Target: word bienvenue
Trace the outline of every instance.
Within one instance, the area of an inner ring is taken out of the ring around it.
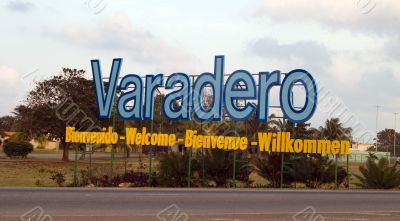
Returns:
[[[251,73],[245,70],[237,70],[230,74],[226,81],[224,81],[224,56],[216,56],[214,63],[214,73],[204,73],[198,76],[195,81],[191,82],[188,75],[184,73],[174,73],[166,78],[165,84],[163,74],[151,75],[146,75],[143,81],[139,75],[131,74],[123,76],[118,85],[122,59],[113,59],[107,91],[105,89],[99,60],[91,60],[99,118],[110,118],[117,89],[120,93],[116,105],[118,115],[125,120],[154,120],[154,99],[157,88],[164,87],[169,93],[163,98],[162,107],[164,116],[171,120],[191,120],[192,116],[201,121],[221,121],[224,110],[231,120],[244,121],[256,111],[258,122],[268,122],[268,115],[269,93],[272,87],[280,85],[280,102],[282,111],[287,119],[296,123],[304,122],[311,118],[315,111],[317,103],[317,88],[313,77],[305,70],[297,69],[290,72],[281,80],[281,71],[265,72],[259,72],[257,83]],[[306,101],[301,109],[296,109],[291,101],[294,84],[302,84],[306,94]],[[212,88],[212,103],[206,107],[202,106],[203,92],[206,87]],[[237,100],[256,101],[254,102],[247,102],[241,107],[237,105]]]

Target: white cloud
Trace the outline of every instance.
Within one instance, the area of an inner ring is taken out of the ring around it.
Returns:
[[[28,12],[34,9],[35,7],[36,6],[32,3],[27,1],[19,0],[11,0],[13,1],[9,1],[6,5],[6,9],[7,8],[14,11],[19,12]]]
[[[0,65],[0,83],[1,81],[2,85],[0,88],[0,100],[1,98],[0,107],[0,115],[4,115],[9,114],[13,109],[18,101],[20,101],[20,96],[23,92],[22,93],[23,88],[19,88],[22,86],[19,84],[20,78],[20,76],[17,71],[13,68],[8,66]]]
[[[398,62],[387,62],[381,48],[376,50],[361,52],[341,52],[331,53],[332,63],[326,70],[326,74],[322,75],[321,80],[340,96],[353,110],[362,111],[373,110],[373,105],[380,104],[385,105],[387,109],[396,109],[400,108],[398,101],[398,94],[394,93],[398,90],[398,85],[400,85],[400,75],[398,75],[397,70],[400,66]]]
[[[47,30],[46,34],[49,34],[54,37],[63,40],[69,44],[77,46],[105,52],[113,51],[125,55],[133,61],[140,64],[144,64],[148,66],[153,66],[153,69],[172,71],[183,70],[188,70],[195,59],[193,55],[188,53],[181,48],[164,41],[162,37],[156,36],[149,31],[134,25],[126,14],[120,13],[93,24],[87,26],[79,24],[71,24],[67,25],[61,30]]]
[[[398,58],[400,57],[400,35],[398,36],[397,36],[388,40],[385,44],[382,50],[383,50],[383,52],[386,56],[385,58],[390,61],[398,62]]]
[[[6,87],[10,85],[16,84],[19,76],[18,72],[14,69],[10,67],[6,66],[0,66],[0,82],[2,82],[3,87],[6,86]]]
[[[274,21],[285,22],[314,22],[319,23],[325,27],[347,29],[353,31],[364,31],[379,34],[388,34],[399,33],[400,23],[400,2],[389,0],[343,0],[331,1],[309,0],[269,0],[264,2],[255,12],[256,16],[265,17]]]
[[[306,41],[303,40],[292,43],[282,43],[273,38],[264,38],[255,39],[248,47],[249,50],[253,56],[269,61],[272,60],[279,64],[280,70],[291,70],[295,68],[302,68],[310,71],[319,83],[319,87],[326,87],[329,91],[333,92],[350,111],[360,118],[367,127],[373,128],[372,123],[368,120],[368,116],[374,116],[375,112],[374,105],[382,105],[385,109],[380,111],[387,111],[391,112],[399,110],[399,99],[396,93],[400,84],[400,75],[396,72],[400,67],[400,63],[394,59],[398,53],[396,50],[396,43],[399,38],[393,38],[385,44],[374,48],[368,47],[364,50],[344,50],[332,48],[327,48],[322,44],[312,40]],[[330,116],[325,115],[324,112],[319,111],[314,118],[313,123],[318,123]],[[379,127],[387,127],[386,121]],[[388,114],[381,113],[383,117]],[[392,59],[387,59],[389,55]]]
[[[301,41],[289,44],[279,43],[276,39],[265,37],[256,40],[249,45],[250,50],[253,54],[263,58],[269,57],[267,58],[285,62],[287,65],[295,68],[304,67],[311,67],[315,71],[320,71],[332,62],[328,51],[326,47],[322,44],[312,41]],[[318,62],[314,61],[318,60]]]
[[[332,56],[332,65],[329,66],[327,71],[330,75],[331,78],[336,80],[336,83],[343,85],[347,85],[348,86],[353,84],[356,82],[360,81],[363,73],[368,67],[362,66],[363,61],[360,59],[359,54],[349,53],[337,53]]]

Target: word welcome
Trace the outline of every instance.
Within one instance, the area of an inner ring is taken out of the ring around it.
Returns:
[[[151,75],[146,75],[143,81],[139,75],[129,74],[122,77],[118,86],[117,85],[122,64],[122,59],[113,59],[107,91],[105,89],[99,60],[92,60],[91,64],[94,82],[99,118],[110,118],[117,89],[121,91],[116,106],[118,115],[125,120],[153,120],[154,114],[154,100],[156,89],[162,87],[170,91],[164,98],[162,104],[163,113],[169,120],[191,120],[192,112],[194,117],[200,121],[221,121],[224,109],[231,120],[244,121],[256,111],[258,122],[268,122],[268,115],[269,93],[272,87],[280,85],[280,100],[281,108],[286,118],[293,122],[299,123],[304,122],[311,118],[315,111],[317,103],[317,88],[313,77],[305,70],[297,69],[288,73],[281,82],[281,71],[265,72],[260,72],[257,82],[247,70],[237,70],[230,74],[226,81],[224,81],[224,56],[216,56],[214,63],[214,72],[200,74],[193,83],[185,73],[174,73],[166,78],[165,84],[163,74]],[[301,109],[295,109],[291,101],[291,94],[296,83],[302,84],[306,93],[306,101]],[[212,102],[206,108],[203,104],[203,92],[207,86],[212,88]],[[242,108],[237,105],[237,100],[256,100],[256,102],[247,102]]]

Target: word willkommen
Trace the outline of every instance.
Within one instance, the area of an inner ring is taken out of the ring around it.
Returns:
[[[327,154],[349,154],[349,149],[351,145],[349,140],[319,140],[303,139],[305,140],[297,139],[291,139],[290,132],[264,133],[259,132],[258,135],[259,150],[262,152],[264,151],[281,152],[296,153]]]
[[[112,65],[106,93],[98,59],[91,61],[99,118],[110,118],[112,108],[117,89],[123,93],[118,97],[116,106],[119,116],[125,120],[153,120],[154,114],[154,100],[156,88],[164,87],[169,93],[164,97],[162,105],[163,114],[171,120],[190,120],[192,115],[200,121],[221,121],[223,113],[223,107],[231,120],[244,121],[256,111],[258,122],[268,122],[268,107],[269,93],[272,87],[280,85],[280,100],[281,108],[286,118],[292,122],[299,123],[304,122],[311,118],[315,111],[317,100],[317,88],[313,77],[305,70],[297,69],[288,73],[281,82],[281,71],[265,72],[260,72],[257,84],[251,73],[245,70],[237,70],[230,74],[228,78],[224,81],[224,56],[215,56],[214,73],[203,73],[192,83],[187,74],[181,73],[174,73],[167,78],[164,85],[164,74],[146,75],[144,82],[139,75],[131,74],[123,76],[118,87],[117,85],[122,64],[122,59],[114,59]],[[306,100],[302,109],[295,109],[291,101],[292,88],[296,84],[302,84],[306,93]],[[202,93],[207,86],[213,89],[212,100],[210,107],[204,107]],[[237,100],[256,100],[257,105],[247,101],[243,108],[237,105]],[[176,107],[176,103],[181,104]]]

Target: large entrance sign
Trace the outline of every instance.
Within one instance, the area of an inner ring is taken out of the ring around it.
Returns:
[[[171,120],[191,120],[192,116],[199,121],[221,121],[224,115],[235,121],[244,121],[256,112],[258,122],[268,122],[269,93],[271,88],[280,86],[280,106],[285,118],[294,123],[301,123],[310,119],[316,110],[317,100],[317,88],[313,77],[305,70],[297,69],[290,72],[281,80],[282,75],[279,71],[267,72],[259,72],[258,79],[254,79],[253,75],[245,70],[236,70],[224,78],[224,56],[215,56],[213,73],[203,73],[195,79],[184,73],[174,73],[166,77],[162,74],[152,75],[146,75],[143,81],[141,76],[133,74],[124,75],[118,84],[123,59],[114,59],[112,65],[106,91],[100,66],[100,60],[91,60],[99,118],[110,118],[112,110],[115,106],[120,117],[125,120],[153,120],[155,93],[158,88],[163,88],[168,91],[163,98],[162,107],[163,116]],[[70,143],[103,144],[114,145],[119,142],[123,142],[129,145],[138,145],[164,147],[169,147],[181,144],[188,148],[199,149],[247,150],[251,146],[258,146],[258,151],[263,152],[298,153],[313,154],[349,154],[350,141],[342,140],[294,139],[289,132],[274,132],[260,131],[254,136],[254,140],[249,140],[248,136],[227,136],[200,134],[195,130],[187,129],[182,137],[173,133],[155,133],[145,127],[139,128],[126,127],[124,134],[119,135],[112,127],[104,128],[100,131],[96,132],[75,131],[75,127],[66,127],[66,142]],[[306,98],[303,106],[294,108],[292,100],[293,86],[300,85],[305,89]],[[203,95],[206,87],[212,89],[212,100],[206,108],[203,104]],[[238,105],[239,101],[244,101],[244,105]],[[117,90],[120,94],[116,100]]]
[[[122,77],[119,85],[117,85],[123,60],[114,58],[110,72],[107,92],[105,89],[99,60],[92,60],[91,63],[98,109],[99,118],[110,118],[117,89],[122,91],[116,106],[119,116],[125,120],[153,120],[154,114],[154,104],[155,90],[159,87],[163,87],[168,90],[176,89],[166,95],[163,101],[162,108],[164,116],[171,120],[191,120],[192,114],[198,121],[221,121],[223,108],[231,120],[243,121],[256,112],[258,121],[267,123],[268,117],[269,92],[273,86],[280,86],[280,98],[281,108],[285,118],[296,123],[304,122],[310,119],[315,111],[317,103],[317,87],[311,74],[304,70],[298,69],[289,72],[281,82],[281,72],[260,72],[256,80],[247,70],[237,70],[230,74],[225,82],[224,77],[224,56],[216,56],[214,63],[214,72],[200,74],[195,81],[191,82],[188,75],[184,73],[174,73],[167,77],[165,83],[163,74],[151,75],[146,75],[144,82],[139,75],[129,74]],[[295,109],[291,101],[291,96],[294,84],[302,84],[306,94],[306,101],[301,109]],[[206,108],[202,104],[202,93],[206,86],[212,88],[212,101],[210,106]],[[258,105],[248,102],[241,108],[237,104],[238,100],[254,101]],[[175,107],[175,102],[179,102],[179,107]]]

